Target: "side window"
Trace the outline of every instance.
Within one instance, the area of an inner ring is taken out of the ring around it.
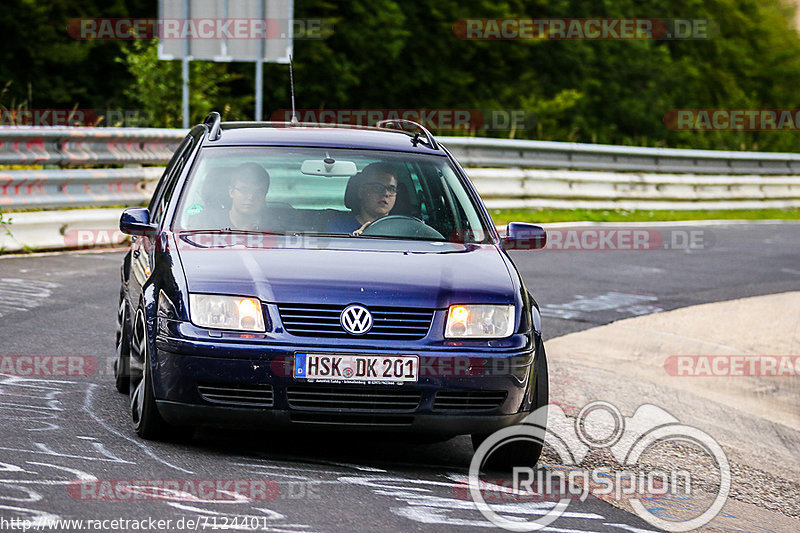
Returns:
[[[429,195],[429,191],[425,190],[422,183],[422,170],[418,163],[408,164],[408,169],[411,180],[411,185],[413,189],[410,193],[415,197],[419,206],[419,210],[420,218],[425,222],[430,224],[431,218],[429,206],[430,202],[428,199]]]
[[[186,146],[192,143],[192,136],[190,134],[182,140],[180,144],[173,154],[166,167],[164,172],[157,185],[148,207],[152,215],[153,211],[163,193],[164,185],[181,156]]]
[[[151,218],[151,223],[160,224],[170,200],[179,177],[187,161],[191,154],[196,140],[192,136],[188,136],[184,141],[176,152],[158,186],[150,206]]]

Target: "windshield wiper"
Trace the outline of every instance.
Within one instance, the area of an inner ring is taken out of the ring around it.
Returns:
[[[209,229],[187,230],[179,230],[181,235],[189,235],[206,233],[211,234],[231,233],[236,234],[258,234],[281,235],[286,235],[286,232],[279,232],[268,230],[250,230],[244,229],[223,228],[219,229]]]

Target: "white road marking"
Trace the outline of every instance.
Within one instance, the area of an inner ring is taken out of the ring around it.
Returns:
[[[217,530],[221,529],[236,530],[254,530],[250,527],[234,527],[230,524],[238,522],[243,524],[254,523],[258,526],[256,531],[267,531],[275,533],[294,533],[301,531],[308,533],[311,526],[303,524],[287,524],[277,523],[273,526],[267,525],[267,521],[276,521],[287,520],[284,515],[273,510],[260,507],[251,509],[261,512],[261,515],[226,512],[221,512],[176,502],[165,502],[170,506],[179,510],[197,513],[199,515],[213,518],[208,523],[200,521],[201,529],[210,528]],[[221,501],[216,503],[231,505],[238,502],[229,502]]]
[[[193,471],[177,466],[161,458],[153,451],[151,447],[140,441],[123,434],[109,426],[107,422],[96,415],[92,408],[94,396],[94,389],[99,386],[95,384],[91,384],[85,395],[83,409],[88,413],[91,418],[109,432],[118,437],[127,440],[140,448],[146,454],[155,460],[169,467],[193,476]]]
[[[664,309],[646,302],[655,302],[659,299],[655,296],[615,292],[611,291],[604,294],[588,298],[582,295],[577,295],[573,301],[561,304],[553,304],[541,306],[541,314],[546,317],[569,319],[582,318],[593,312],[612,310],[621,313],[629,313],[637,316],[659,312]]]
[[[60,286],[58,283],[44,281],[13,278],[2,278],[0,281],[0,317],[19,311],[26,311],[39,306],[52,295],[52,290]]]
[[[616,523],[604,523],[604,525],[614,527],[635,533],[660,533],[656,530],[643,529],[632,526],[626,524]]]
[[[498,529],[496,525],[486,520],[478,520],[455,518],[448,516],[447,510],[443,509],[429,508],[420,507],[412,508],[392,508],[391,511],[399,516],[422,523],[435,524],[441,524],[453,526],[472,527],[482,527]],[[537,530],[561,533],[600,533],[596,530],[590,529],[569,529],[549,527],[545,527]],[[509,520],[513,520],[513,517],[505,517]],[[522,524],[523,519],[519,518]]]
[[[338,479],[344,483],[349,483],[370,488],[376,495],[393,497],[400,502],[404,502],[407,507],[393,507],[390,511],[399,516],[423,523],[433,523],[452,526],[464,526],[497,527],[482,517],[477,517],[478,511],[474,503],[470,500],[449,497],[435,496],[431,489],[445,487],[451,491],[455,490],[460,483],[386,476],[363,476],[353,477],[343,476]],[[547,514],[556,502],[520,502],[510,503],[489,504],[494,511],[522,515],[518,517],[521,522],[527,516]],[[562,517],[590,520],[605,520],[604,516],[595,513],[575,512],[564,512]],[[577,531],[550,528],[544,530],[568,532]],[[470,517],[459,517],[466,512]]]

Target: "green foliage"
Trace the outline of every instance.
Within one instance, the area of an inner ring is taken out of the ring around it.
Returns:
[[[607,0],[351,0],[295,0],[295,19],[324,20],[333,26],[333,33],[326,39],[297,39],[294,48],[297,106],[302,109],[454,109],[525,110],[539,119],[526,129],[478,132],[482,135],[566,141],[739,150],[794,151],[800,140],[800,132],[674,131],[663,120],[672,109],[800,109],[800,42],[790,6],[783,0],[645,0],[636,3]],[[0,82],[13,82],[0,98],[0,105],[24,102],[29,108],[142,108],[160,126],[180,126],[180,62],[157,60],[155,42],[75,41],[64,31],[68,19],[80,17],[156,17],[156,2],[141,0],[51,0],[47,5],[29,0],[11,0],[0,16]],[[452,28],[460,18],[621,18],[708,19],[717,32],[705,40],[464,40]],[[193,62],[191,67],[192,123],[199,122],[211,108],[221,111],[226,121],[253,117],[254,64]],[[287,65],[266,64],[264,80],[265,115],[290,107]]]
[[[13,235],[9,229],[11,225],[12,219],[10,218],[5,218],[3,213],[4,212],[0,211],[0,233],[4,234],[9,237],[13,237]],[[5,246],[0,246],[0,253],[3,253],[5,249]]]
[[[149,41],[139,40],[122,49],[123,56],[119,61],[124,62],[133,77],[133,83],[125,89],[125,94],[137,102],[148,118],[151,126],[159,127],[178,128],[182,126],[182,81],[180,61],[163,61],[158,59],[156,40]],[[190,124],[200,123],[211,109],[219,109],[228,120],[245,119],[242,111],[253,97],[249,96],[232,97],[226,90],[226,86],[241,76],[227,72],[227,64],[193,60],[190,64],[189,87]]]
[[[0,211],[0,227],[6,234],[10,236],[11,234],[9,229],[8,229],[11,224],[12,220],[12,219],[8,218],[8,219],[4,218],[4,215],[2,211]]]
[[[58,109],[85,108],[103,108],[109,106],[121,106],[119,85],[128,75],[123,65],[116,64],[114,60],[118,53],[118,44],[111,41],[82,41],[71,38],[65,30],[70,19],[85,17],[125,17],[133,15],[128,6],[145,1],[127,2],[123,0],[49,0],[45,2],[33,0],[4,0],[0,19],[0,83],[12,82],[4,103],[27,101],[28,106],[35,109],[54,108]]]

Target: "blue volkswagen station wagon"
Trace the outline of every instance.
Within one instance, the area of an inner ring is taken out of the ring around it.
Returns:
[[[372,128],[280,123],[222,123],[216,112],[188,133],[169,163],[147,208],[125,209],[119,228],[134,238],[122,264],[115,367],[116,389],[129,395],[134,430],[143,438],[156,438],[176,426],[403,431],[447,437],[468,433],[476,446],[492,432],[520,422],[530,412],[548,403],[547,368],[538,308],[506,250],[539,248],[545,245],[545,232],[538,226],[513,222],[501,238],[471,182],[450,153],[423,126],[405,121],[383,122]],[[536,462],[541,449],[527,452],[526,462]]]

